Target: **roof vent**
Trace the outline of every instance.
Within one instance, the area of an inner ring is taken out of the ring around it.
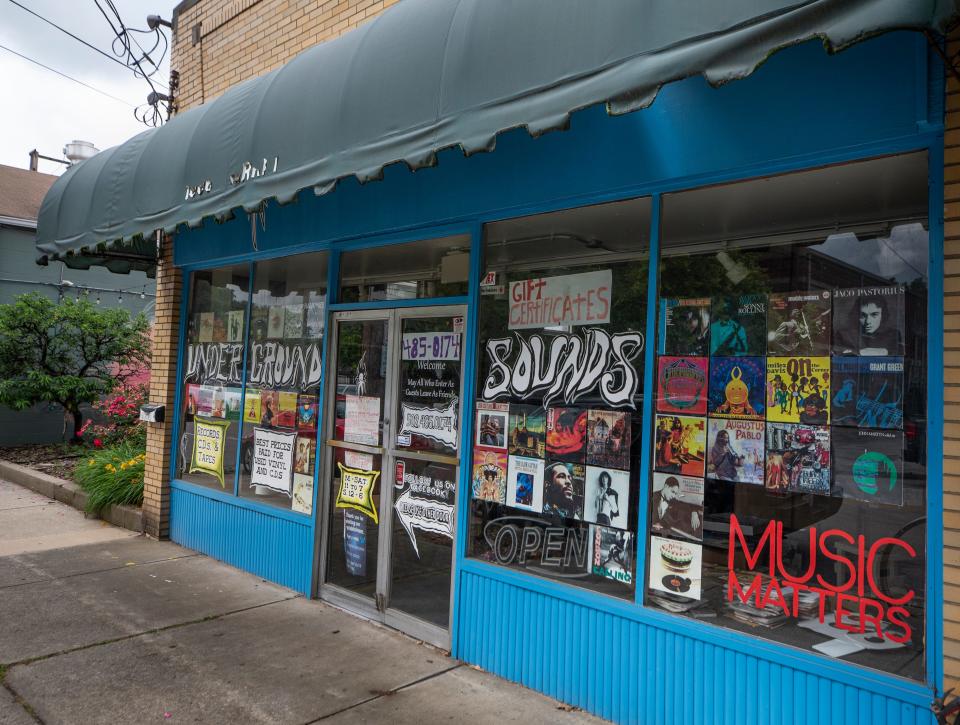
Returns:
[[[63,152],[66,158],[70,160],[71,164],[75,164],[87,159],[100,152],[91,142],[80,140],[73,140],[64,147]]]

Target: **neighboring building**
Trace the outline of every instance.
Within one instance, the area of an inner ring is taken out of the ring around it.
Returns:
[[[626,722],[926,722],[960,679],[960,340],[960,207],[960,84],[931,39],[960,19],[947,3],[793,3],[701,4],[693,15],[674,3],[591,3],[404,0],[380,14],[380,2],[199,1],[176,8],[172,66],[179,74],[178,118],[66,173],[48,194],[37,243],[48,255],[163,232],[151,399],[167,406],[166,421],[149,429],[144,511],[148,530],[441,646],[454,656],[611,719]]]
[[[64,296],[90,295],[90,299],[110,307],[121,305],[133,314],[143,311],[151,315],[155,293],[155,282],[141,271],[128,274],[115,274],[102,267],[93,266],[86,270],[69,269],[60,261],[44,266],[37,265],[36,234],[36,221],[42,200],[57,176],[0,164],[0,304],[11,303],[17,296],[35,291],[56,300]],[[49,443],[64,440],[64,415],[59,406],[40,405],[24,412],[16,412],[0,405],[0,446],[34,443]],[[69,436],[72,431],[72,421],[65,432]]]

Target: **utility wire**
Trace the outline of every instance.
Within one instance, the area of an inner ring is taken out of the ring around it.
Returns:
[[[0,44],[0,49],[5,50],[27,61],[39,66],[64,78],[79,84],[102,95],[134,108],[133,104],[99,89],[42,63]]]
[[[22,4],[16,0],[9,0],[11,3],[34,16],[60,31],[64,33],[85,46],[93,50],[99,54],[125,68],[130,68],[125,63],[115,56],[113,56],[76,35],[40,14]],[[166,88],[166,85],[158,81],[154,81],[159,85]]]

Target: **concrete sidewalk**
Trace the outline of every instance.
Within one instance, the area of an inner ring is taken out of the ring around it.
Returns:
[[[226,723],[370,723],[587,723],[601,722],[531,691],[452,660],[438,650],[175,545],[153,541],[84,517],[74,510],[0,480],[0,553],[0,617],[0,725],[71,723],[183,722]]]

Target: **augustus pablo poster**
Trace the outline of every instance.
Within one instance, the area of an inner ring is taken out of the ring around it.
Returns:
[[[708,422],[708,448],[706,470],[706,477],[725,481],[755,484],[762,484],[764,480],[764,425],[763,421],[710,418]]]

